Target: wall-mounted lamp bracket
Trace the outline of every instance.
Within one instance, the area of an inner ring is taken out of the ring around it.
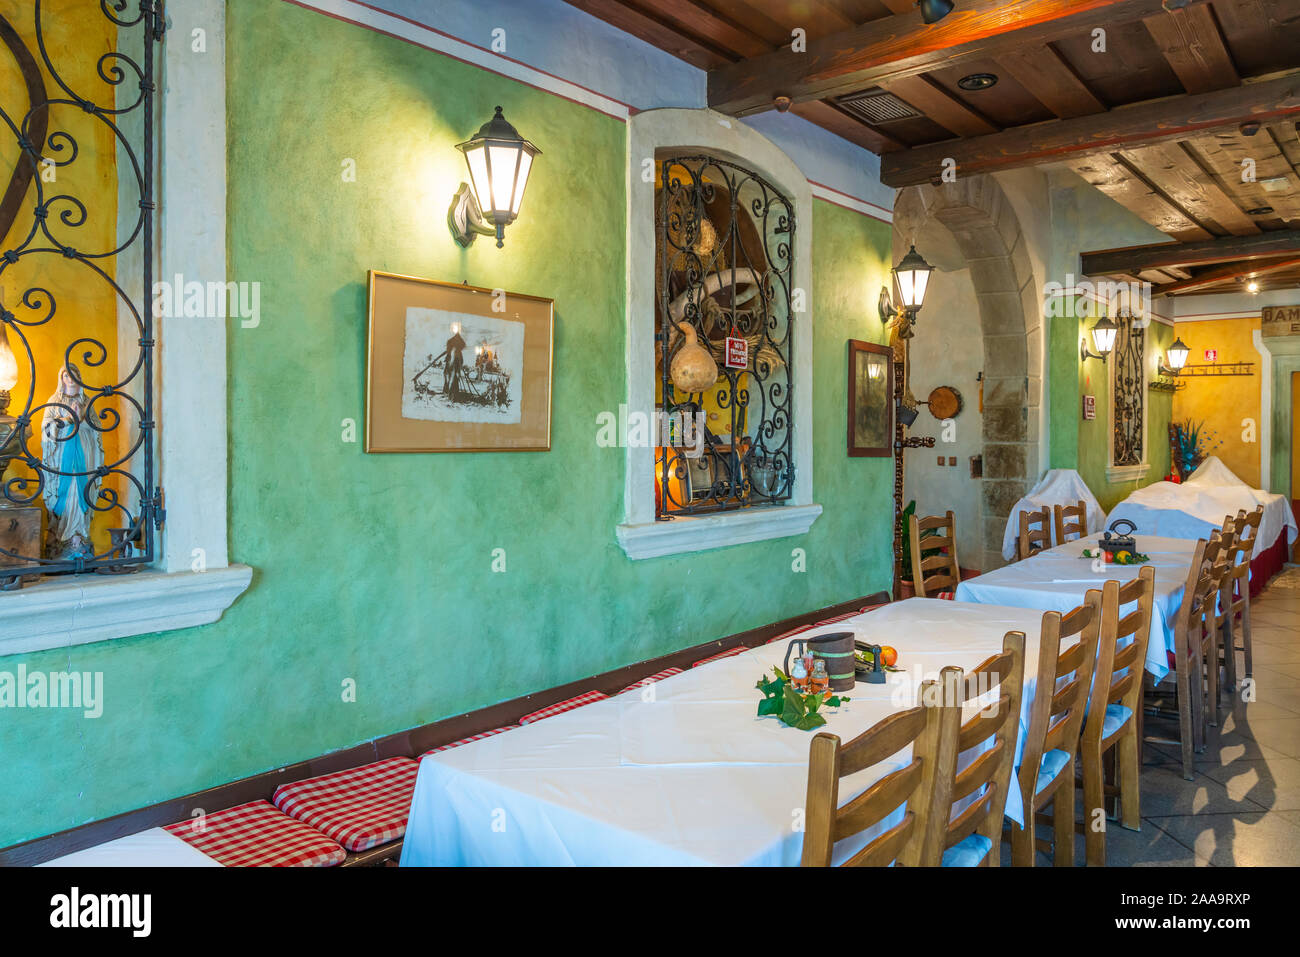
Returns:
[[[1080,338],[1080,358],[1081,362],[1085,362],[1089,359],[1100,359],[1104,364],[1107,360],[1107,355],[1093,352],[1088,347],[1086,336]]]
[[[462,182],[454,196],[448,212],[448,224],[455,239],[460,246],[467,248],[472,244],[478,235],[496,236],[498,248],[503,246],[504,227],[494,227],[485,220],[473,191],[468,183]]]

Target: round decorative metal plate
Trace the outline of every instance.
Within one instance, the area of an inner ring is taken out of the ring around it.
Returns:
[[[936,418],[942,420],[956,417],[961,411],[963,407],[963,400],[961,395],[955,388],[948,386],[941,386],[934,389],[930,394],[928,400],[928,407],[932,415]]]

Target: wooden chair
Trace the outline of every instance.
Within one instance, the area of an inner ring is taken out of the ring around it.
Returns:
[[[922,705],[893,714],[844,745],[838,736],[824,732],[817,734],[811,743],[801,866],[830,866],[835,843],[880,823],[905,803],[907,807],[902,821],[879,835],[846,861],[844,866],[936,866],[940,863],[942,818],[935,812],[950,805],[951,772],[943,770],[955,765],[961,709],[945,705],[933,680],[920,686]],[[887,775],[841,807],[839,803],[839,783],[843,779],[911,747],[911,763]]]
[[[1043,615],[1035,691],[1018,778],[1025,818],[1025,826],[1011,825],[1012,858],[1014,866],[1034,866],[1037,849],[1047,849],[1046,843],[1036,840],[1036,815],[1050,803],[1053,807],[1053,854],[1055,866],[1073,866],[1074,815],[1074,764],[1096,659],[1100,621],[1101,591],[1095,589],[1087,591],[1085,603],[1063,616],[1053,610]],[[1077,636],[1076,640],[1062,653],[1062,644]]]
[[[1089,866],[1105,866],[1105,798],[1119,796],[1121,826],[1133,830],[1140,830],[1140,721],[1144,673],[1154,595],[1154,569],[1149,565],[1142,568],[1137,578],[1122,585],[1113,579],[1103,585],[1097,661],[1087,717],[1080,738],[1086,859]],[[1106,783],[1103,766],[1108,753],[1113,751],[1114,783]],[[1137,608],[1120,618],[1121,609],[1133,603]]]
[[[1194,752],[1204,751],[1206,728],[1206,671],[1210,673],[1213,693],[1217,695],[1217,667],[1206,669],[1207,662],[1213,660],[1208,653],[1217,646],[1214,635],[1217,624],[1215,602],[1226,560],[1216,569],[1222,549],[1220,536],[1216,530],[1209,539],[1198,540],[1189,569],[1181,602],[1174,621],[1175,692],[1180,730],[1179,742],[1152,737],[1146,739],[1155,743],[1179,744],[1182,752],[1183,778],[1194,781]],[[1158,707],[1154,713],[1163,713]]]
[[[1083,537],[1088,535],[1086,502],[1079,500],[1077,504],[1065,506],[1059,505],[1053,506],[1054,524],[1057,544]]]
[[[946,698],[961,707],[996,690],[996,700],[983,702],[984,707],[961,726],[956,749],[959,755],[977,747],[983,750],[958,774],[955,761],[952,766],[953,780],[947,789],[954,804],[978,794],[974,801],[954,818],[940,810],[939,819],[948,823],[942,837],[942,866],[999,866],[1005,803],[1013,781],[1023,682],[1025,634],[1009,631],[1004,637],[1003,650],[964,675],[960,668],[944,668],[941,678]]]
[[[1016,555],[1017,560],[1023,560],[1037,551],[1051,547],[1051,512],[1045,507],[1040,510],[1020,510],[1019,515],[1019,532],[1017,540]]]
[[[1241,650],[1244,656],[1244,672],[1246,677],[1253,677],[1253,660],[1251,630],[1249,585],[1252,555],[1263,514],[1263,506],[1249,513],[1241,510],[1235,518],[1225,520],[1224,531],[1229,531],[1229,525],[1234,537],[1228,562],[1230,570],[1221,599],[1222,622],[1221,629],[1225,678],[1228,688],[1235,692],[1237,685],[1236,651]],[[1241,646],[1237,645],[1235,623],[1239,616],[1241,623]]]
[[[910,540],[914,586],[916,597],[951,597],[961,580],[957,553],[954,514],[950,509],[944,516],[929,516],[918,519],[914,514],[909,516]],[[922,558],[923,552],[942,549],[942,553]],[[938,534],[927,536],[922,544],[922,534],[936,530],[943,530]]]

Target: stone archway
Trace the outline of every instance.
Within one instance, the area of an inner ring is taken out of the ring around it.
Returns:
[[[997,182],[991,176],[979,176],[940,186],[911,187],[896,193],[893,238],[895,263],[906,252],[909,241],[928,233],[941,241],[950,240],[971,272],[985,350],[983,412],[980,553],[961,562],[985,571],[1005,564],[1000,551],[1006,522],[1013,506],[1038,477],[1044,331],[1039,289],[1016,213]]]

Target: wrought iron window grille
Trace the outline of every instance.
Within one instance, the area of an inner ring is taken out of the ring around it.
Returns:
[[[15,27],[0,17],[0,39],[19,69],[23,83],[0,94],[0,122],[19,150],[0,209],[0,287],[10,290],[0,308],[0,327],[16,359],[18,382],[0,419],[0,587],[15,588],[27,577],[65,573],[134,571],[155,561],[156,533],[164,518],[162,489],[156,484],[156,419],[153,389],[156,340],[150,299],[156,243],[154,183],[155,127],[155,58],[165,25],[161,1],[102,0],[82,18],[106,17],[117,42],[106,52],[86,52],[103,87],[74,87],[66,78],[69,64],[52,60],[42,0],[32,4],[33,51]],[[75,330],[41,264],[63,259],[84,267],[84,283],[105,285],[116,304],[117,338],[106,341]],[[87,172],[97,162],[112,162],[115,194],[114,238],[107,248],[86,248],[91,231],[77,233],[103,213],[94,196],[79,196],[60,181],[99,182]],[[103,160],[63,125],[72,115],[87,115],[108,131],[115,146]],[[100,533],[58,540],[53,521],[74,505],[107,527]],[[54,392],[46,402],[36,391],[37,363],[33,345],[39,341],[43,352],[62,355]],[[7,534],[43,508],[45,533],[20,545]],[[13,230],[21,212],[31,212],[32,224],[23,236]],[[117,226],[118,215],[138,207],[133,225]]]
[[[1118,327],[1113,351],[1113,444],[1112,465],[1117,467],[1141,465],[1144,460],[1145,422],[1145,395],[1146,385],[1144,377],[1145,329],[1137,324],[1132,315],[1122,314],[1115,319]]]
[[[794,484],[792,389],[794,207],[792,201],[764,178],[740,166],[708,155],[679,155],[660,160],[656,218],[656,359],[660,367],[659,411],[665,421],[704,421],[701,455],[687,456],[687,443],[672,434],[659,438],[656,456],[656,519],[788,503]],[[698,392],[684,393],[672,383],[671,361],[687,339],[678,325],[687,322],[718,368],[717,383]],[[728,339],[745,341],[746,363],[728,365]]]

